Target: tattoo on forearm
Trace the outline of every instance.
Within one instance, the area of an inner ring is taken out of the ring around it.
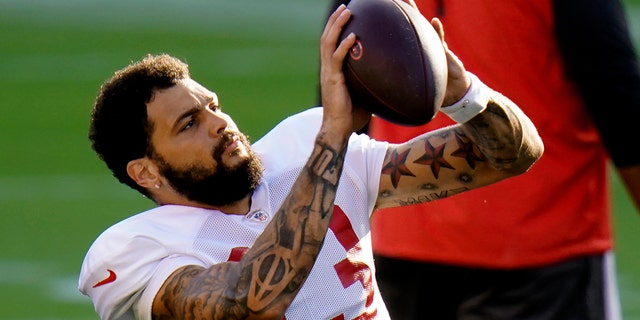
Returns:
[[[465,187],[460,187],[460,188],[442,191],[438,193],[437,192],[429,193],[403,199],[397,201],[398,205],[402,206],[409,205],[424,203],[444,198],[470,190]]]
[[[520,125],[517,121],[518,117],[512,113],[510,109],[500,106],[496,101],[489,101],[485,111],[464,124],[465,130],[469,131],[471,136],[473,137],[474,143],[486,159],[494,165],[501,165],[513,163],[517,158],[519,149],[510,147],[518,144],[514,141],[522,141],[522,136],[519,129]],[[515,131],[509,128],[517,128]]]
[[[416,160],[415,159],[414,163],[430,166],[432,173],[436,179],[438,179],[441,167],[442,168],[454,169],[446,160],[444,157],[444,151],[446,146],[446,142],[436,147],[433,146],[428,139],[425,139],[424,154]]]
[[[249,282],[249,288],[247,305],[250,310],[258,313],[267,308],[274,302],[283,295],[290,294],[296,290],[302,283],[297,275],[300,270],[295,270],[290,261],[294,258],[290,250],[279,248],[275,248],[276,252],[258,257],[254,263],[250,264],[252,278]]]
[[[429,137],[424,137],[414,142],[414,144],[420,143],[424,144],[423,153],[413,161],[409,160],[408,157],[411,150],[408,149],[400,153],[396,150],[392,152],[387,163],[383,166],[382,173],[390,176],[393,187],[397,189],[401,176],[408,176],[415,177],[415,175],[407,165],[407,162],[429,166],[434,178],[438,179],[443,168],[454,170],[457,169],[446,160],[447,143],[436,145],[432,143]],[[487,159],[477,146],[466,135],[461,129],[457,129],[449,131],[445,130],[434,136],[440,139],[445,139],[453,133],[456,139],[457,149],[450,151],[450,155],[456,157],[464,158],[470,168],[475,169],[478,162],[485,162]],[[471,175],[467,174],[465,175],[461,174],[459,180],[466,183],[470,182]]]
[[[318,141],[310,157],[308,167],[301,173],[302,185],[294,184],[294,189],[285,202],[276,217],[276,241],[268,246],[246,266],[244,273],[249,283],[247,305],[252,312],[259,313],[276,303],[281,299],[292,300],[295,293],[302,285],[310,270],[323,242],[325,232],[328,225],[344,160],[344,150],[338,151]]]
[[[344,153],[346,149],[340,151],[332,149],[331,147],[319,142],[318,142],[312,153],[309,168],[312,179],[318,181],[312,185],[312,189],[306,192],[313,191],[314,196],[311,200],[310,205],[311,212],[319,212],[322,219],[326,218],[332,211],[333,203],[339,180],[342,171],[344,160]]]
[[[383,166],[382,170],[382,174],[390,174],[392,184],[394,188],[397,188],[400,178],[402,175],[415,177],[415,175],[410,171],[406,165],[407,157],[410,151],[409,149],[399,154],[395,149],[392,154],[388,163]]]
[[[487,160],[477,147],[471,141],[461,130],[454,130],[456,141],[458,145],[458,149],[457,149],[451,153],[452,156],[464,158],[471,169],[475,169],[476,162],[483,162]]]
[[[319,145],[320,147],[315,147],[311,159],[312,159],[311,168],[312,172],[326,180],[335,186],[338,182],[343,162],[338,152],[326,146]]]
[[[238,319],[245,318],[250,314],[246,308],[239,308],[237,303],[223,297],[233,296],[233,293],[230,294],[226,293],[229,289],[226,285],[230,264],[223,264],[214,272],[205,273],[206,277],[202,277],[202,268],[198,266],[185,266],[182,271],[174,274],[167,281],[166,287],[171,289],[163,291],[160,300],[166,312],[159,313],[154,311],[154,319],[166,320],[179,318],[184,319],[201,319],[205,318],[220,319]],[[195,277],[199,279],[194,281]]]

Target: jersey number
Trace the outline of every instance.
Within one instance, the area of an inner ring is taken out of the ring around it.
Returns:
[[[334,206],[333,215],[329,227],[332,231],[340,243],[347,252],[347,257],[335,265],[334,267],[341,281],[344,289],[359,281],[367,294],[366,307],[365,311],[354,319],[362,320],[369,319],[373,319],[377,313],[377,309],[372,305],[374,294],[371,270],[369,266],[353,258],[358,255],[362,248],[358,245],[359,239],[354,231],[351,223],[346,215],[339,206]],[[342,314],[332,319],[339,320],[344,319],[344,315]]]

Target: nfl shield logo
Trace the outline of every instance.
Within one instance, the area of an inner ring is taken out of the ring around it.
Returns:
[[[247,215],[247,219],[258,222],[264,222],[268,220],[269,219],[269,215],[263,211],[261,210],[256,210],[258,211],[251,212]]]

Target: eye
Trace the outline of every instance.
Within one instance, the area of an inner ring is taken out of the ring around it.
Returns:
[[[182,128],[180,131],[181,132],[185,131],[193,127],[197,124],[196,120],[193,118],[191,118]]]
[[[207,106],[211,111],[216,112],[220,111],[222,109],[221,105],[220,105],[216,103],[212,102],[207,105]]]

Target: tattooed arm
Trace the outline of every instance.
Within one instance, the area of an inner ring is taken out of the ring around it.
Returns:
[[[153,309],[155,319],[281,319],[311,270],[327,232],[346,148],[346,138],[320,133],[317,138],[312,155],[294,184],[292,190],[275,216],[245,255],[239,262],[227,262],[215,265],[207,269],[197,266],[186,266],[176,271],[170,276],[156,296]]]
[[[533,126],[508,100],[497,99],[489,102],[485,110],[464,124],[459,124],[421,135],[404,144],[393,145],[388,149],[382,173],[377,208],[382,208],[420,203],[446,197],[476,188],[482,187],[525,172],[541,155],[543,151],[542,144]]]
[[[337,45],[338,35],[351,14],[341,7],[329,18],[321,39],[321,56],[322,60],[321,79],[324,110],[323,121],[310,157],[276,215],[239,262],[227,262],[218,264],[206,269],[198,266],[186,266],[178,269],[167,279],[154,299],[153,310],[153,319],[281,319],[309,274],[318,255],[328,228],[349,137],[358,119],[357,113],[352,114],[351,105],[341,70],[343,60],[356,37],[350,36]]]
[[[447,47],[442,26],[438,19],[433,19],[432,24],[439,34],[447,53],[448,73],[448,82],[443,105],[448,106],[462,99],[484,97],[473,102],[485,109],[469,118],[465,118],[461,123],[421,135],[405,143],[390,145],[385,158],[380,183],[380,191],[376,208],[381,208],[414,204],[446,197],[476,188],[482,187],[525,172],[541,157],[544,147],[535,127],[526,115],[510,100],[482,84],[477,78],[473,79],[474,90],[470,89],[472,79],[466,72],[462,63]]]

